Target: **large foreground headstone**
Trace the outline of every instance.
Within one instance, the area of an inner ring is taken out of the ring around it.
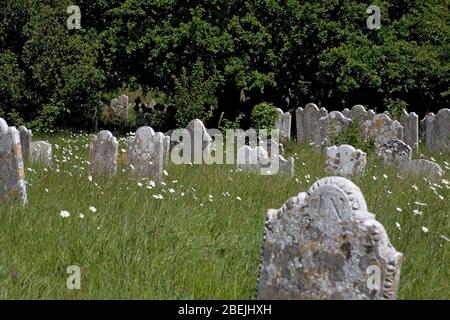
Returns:
[[[428,160],[422,159],[417,160],[411,160],[400,162],[399,169],[399,173],[406,175],[413,175],[426,178],[430,180],[435,179],[439,179],[443,176],[443,171],[441,167],[436,163]]]
[[[306,192],[289,199],[279,210],[272,209],[268,211],[260,267],[260,273],[257,290],[257,299],[314,299],[363,300],[396,299],[403,255],[393,248],[384,228],[367,209],[366,202],[359,188],[350,181],[341,177],[328,177],[318,181]]]
[[[276,129],[278,129],[281,137],[286,138],[284,139],[290,140],[291,138],[291,129],[292,117],[290,113],[289,112],[285,112],[277,107],[278,117],[276,124]]]
[[[315,104],[310,103],[305,106],[305,109],[299,107],[296,112],[297,141],[300,143],[305,143],[314,141],[315,133],[320,118],[325,117],[328,113],[326,109],[324,108],[319,109]]]
[[[376,153],[379,159],[385,164],[393,164],[398,162],[403,161],[411,160],[412,156],[412,151],[411,147],[402,141],[397,139],[394,139],[376,148]]]
[[[52,158],[52,146],[50,143],[43,141],[35,141],[37,142],[32,142],[30,146],[30,159],[29,159],[31,164],[40,163],[46,165],[50,165]]]
[[[28,129],[24,126],[20,126],[18,130],[19,130],[20,139],[23,158],[24,161],[29,160],[30,146],[31,148],[32,138],[32,131]]]
[[[360,150],[356,149],[352,146],[348,145],[342,145],[338,146],[327,147],[325,166],[325,171],[329,172],[334,174],[347,176],[352,175],[356,175],[363,174],[365,170],[367,154]]]
[[[153,179],[160,182],[162,179],[164,160],[164,134],[160,133],[155,133],[153,129],[145,126],[138,129],[133,137],[128,137],[127,153],[128,163],[131,173],[138,178],[146,178]]]
[[[392,119],[386,114],[377,114],[370,120],[365,121],[362,125],[364,139],[368,140],[372,139],[377,147],[395,139],[403,140],[403,126],[397,121]]]
[[[414,150],[418,150],[419,144],[419,119],[417,114],[413,112],[409,113],[403,110],[402,119],[402,124],[404,128],[403,137],[403,141],[408,145]]]
[[[426,150],[429,152],[446,152],[450,151],[450,109],[441,109],[437,115],[431,115],[426,118]]]
[[[9,127],[4,119],[0,118],[0,201],[19,201],[26,205],[27,198],[25,178],[22,154],[19,133],[15,127]]]
[[[339,134],[349,128],[352,124],[352,120],[346,117],[341,113],[337,111],[331,111],[327,116],[320,118],[316,131],[314,143],[318,146],[322,146],[327,147],[332,145],[333,139],[339,136]]]
[[[118,145],[117,139],[112,135],[112,133],[106,130],[102,130],[96,135],[92,137],[89,148],[89,170],[91,175],[115,175],[117,171]]]

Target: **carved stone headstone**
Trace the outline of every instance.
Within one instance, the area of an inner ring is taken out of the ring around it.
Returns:
[[[417,114],[413,112],[412,113],[408,113],[404,110],[403,109],[402,120],[402,124],[404,128],[403,137],[403,141],[412,148],[412,149],[417,150],[419,146],[419,119]]]
[[[164,163],[168,163],[170,159],[170,152],[171,140],[170,135],[165,135],[164,138],[164,144],[163,142],[164,150]]]
[[[89,170],[91,175],[115,175],[117,171],[118,145],[117,139],[113,136],[111,132],[104,130],[101,131],[91,139],[89,150]]]
[[[249,145],[244,145],[237,150],[237,168],[242,171],[246,171],[256,173],[262,175],[286,175],[293,176],[295,172],[294,164],[294,160],[291,156],[287,161],[283,156],[275,154],[269,156],[267,151],[261,146],[252,149]]]
[[[327,177],[314,183],[307,193],[301,193],[290,199],[278,210],[270,209],[267,216],[257,291],[257,299],[316,300],[322,299],[347,300],[363,300],[396,299],[403,255],[393,248],[384,228],[367,209],[366,202],[359,188],[349,180],[341,177]],[[377,281],[372,281],[372,274],[377,274]]]
[[[439,179],[443,176],[443,171],[441,167],[436,163],[428,160],[422,159],[414,160],[404,161],[400,163],[399,168],[399,173],[406,175],[415,175],[420,177],[424,177],[428,179]]]
[[[366,110],[365,106],[359,105],[354,105],[351,110],[347,109],[344,109],[342,113],[345,117],[349,118],[355,122],[359,122],[361,124],[365,121],[372,119],[375,115],[375,112],[372,110]]]
[[[135,176],[141,178],[149,178],[157,181],[161,181],[163,177],[162,178],[164,159],[164,135],[161,133],[155,133],[153,129],[149,127],[141,127],[136,132],[135,137],[128,137],[127,153],[128,163],[131,173]]]
[[[367,154],[360,150],[361,149],[356,149],[352,146],[348,145],[342,145],[338,147],[337,146],[327,147],[325,166],[325,171],[335,174],[347,176],[352,175],[359,175],[364,173],[366,165]]]
[[[331,111],[327,116],[320,118],[316,131],[314,141],[317,146],[324,146],[326,147],[331,146],[333,142],[333,138],[337,137],[341,132],[349,128],[352,124],[352,120],[346,117],[341,113],[337,111]]]
[[[291,127],[292,117],[290,113],[289,112],[285,112],[277,107],[278,117],[276,124],[276,129],[278,129],[280,134],[280,137],[290,140],[291,136]]]
[[[403,161],[411,160],[412,155],[412,151],[411,147],[400,140],[394,139],[376,148],[376,153],[378,158],[385,164],[393,164],[398,162]]]
[[[190,150],[188,147],[187,150],[188,154],[184,157],[194,164],[203,164],[203,151],[211,146],[212,140],[211,136],[208,134],[207,130],[202,121],[198,119],[195,119],[190,122],[186,128],[190,136]]]
[[[397,121],[392,119],[386,114],[377,114],[370,120],[365,121],[362,125],[364,139],[367,140],[373,139],[376,146],[382,145],[394,139],[403,140],[403,126]]]
[[[323,108],[319,109],[315,104],[310,103],[305,106],[305,109],[299,107],[296,112],[297,141],[300,143],[305,143],[314,141],[315,135],[315,131],[318,125],[319,119],[326,116],[328,114],[327,110]]]
[[[28,129],[24,126],[20,126],[18,130],[19,130],[20,139],[23,158],[24,161],[29,159],[30,145],[31,147],[32,137],[32,131]]]
[[[450,109],[441,109],[435,116],[431,115],[426,118],[426,150],[429,152],[450,152]]]
[[[52,158],[52,146],[50,143],[43,141],[35,141],[37,142],[32,142],[30,146],[30,163],[34,164],[37,163],[41,163],[45,165],[50,165]]]
[[[129,103],[129,97],[123,94],[121,95],[117,98],[117,100],[119,105],[124,107],[127,108]]]
[[[26,205],[27,201],[27,197],[24,168],[20,141],[19,132],[15,127],[9,127],[4,119],[0,118],[0,201],[19,201]]]

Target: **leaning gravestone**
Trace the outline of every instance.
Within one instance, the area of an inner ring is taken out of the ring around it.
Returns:
[[[101,131],[91,139],[89,150],[89,170],[91,175],[115,175],[117,171],[118,145],[117,139],[113,136],[111,132],[104,130]]]
[[[135,137],[128,137],[127,153],[128,163],[131,173],[138,178],[145,178],[154,179],[157,181],[161,181],[162,179],[164,159],[164,135],[161,133],[155,133],[153,129],[149,127],[141,127],[136,132]]]
[[[317,146],[323,146],[327,147],[332,145],[333,141],[333,138],[337,137],[340,133],[349,128],[352,124],[352,120],[346,117],[341,113],[337,111],[332,111],[326,116],[319,119],[319,122],[315,133],[315,137],[314,141]]]
[[[316,182],[307,193],[301,193],[290,199],[278,210],[270,209],[267,216],[257,291],[257,299],[268,300],[278,299],[295,300],[365,300],[396,299],[403,255],[393,248],[384,228],[367,209],[366,202],[359,188],[349,180],[341,177],[327,177]]]
[[[19,133],[20,137],[23,160],[29,160],[29,156],[30,148],[32,141],[32,131],[28,129],[24,126],[20,126],[18,130],[19,130]]]
[[[406,161],[411,160],[412,155],[412,151],[411,147],[400,140],[394,139],[376,148],[376,152],[377,156],[383,163],[387,165],[397,163],[401,161]]]
[[[351,110],[348,109],[344,109],[342,113],[345,117],[349,118],[355,122],[364,123],[362,122],[372,119],[374,115],[375,117],[375,112],[372,110],[366,110],[365,106],[359,105],[354,105]]]
[[[363,138],[367,141],[373,139],[375,146],[379,146],[384,144],[394,139],[403,140],[403,126],[397,121],[392,119],[386,114],[377,114],[370,120],[365,121],[362,125],[363,134]]]
[[[26,205],[27,199],[25,178],[23,161],[19,133],[15,127],[9,127],[4,119],[0,118],[0,201],[19,201]]]
[[[450,152],[450,109],[442,109],[435,115],[431,115],[426,118],[426,150],[429,152]]]
[[[414,150],[418,150],[419,144],[419,119],[417,114],[413,112],[411,113],[406,112],[404,109],[401,117],[401,121],[404,128],[403,137],[403,141],[408,145]]]
[[[348,145],[342,145],[338,147],[336,146],[328,147],[326,152],[325,171],[335,174],[347,176],[352,175],[360,175],[364,173],[366,165],[367,154],[360,150],[356,149],[352,146]]]
[[[40,163],[44,164],[45,165],[50,165],[52,158],[52,146],[50,143],[43,141],[35,141],[37,142],[32,142],[30,146],[30,159],[29,159],[31,164]]]
[[[277,108],[278,117],[275,128],[279,130],[280,136],[288,140],[290,140],[291,136],[291,127],[292,117],[290,113],[288,112],[284,112],[281,109]]]
[[[186,150],[188,154],[185,156],[183,153],[183,158],[186,159],[194,164],[203,164],[203,151],[211,146],[212,140],[211,136],[208,134],[207,130],[202,121],[198,119],[195,119],[190,122],[186,128],[186,131],[189,135],[187,143],[190,143],[190,148],[184,148],[183,151]],[[182,143],[185,143],[184,139]]]
[[[302,143],[310,142],[314,141],[315,135],[314,137],[315,130],[318,125],[319,118],[325,117],[328,113],[326,109],[324,108],[319,109],[315,104],[310,103],[305,106],[305,109],[299,107],[296,112],[297,141],[297,142]]]
[[[443,171],[441,167],[437,163],[423,159],[415,160],[404,161],[400,163],[399,168],[399,173],[406,175],[415,175],[420,177],[424,177],[428,179],[439,179],[443,176]]]

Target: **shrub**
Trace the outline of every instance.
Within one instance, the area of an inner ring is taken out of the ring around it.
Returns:
[[[251,116],[252,124],[254,128],[259,129],[274,129],[278,116],[276,109],[273,104],[264,102],[255,106],[252,111]]]
[[[374,147],[374,140],[371,138],[366,141],[363,137],[363,133],[361,127],[361,123],[356,119],[352,124],[352,125],[336,134],[331,138],[331,143],[337,146],[345,144],[350,145],[365,152],[369,154],[373,151]]]
[[[407,110],[408,105],[409,104],[404,101],[400,99],[394,99],[396,100],[390,99],[386,99],[385,102],[387,112],[391,118],[396,120],[400,120],[403,115],[403,110]]]

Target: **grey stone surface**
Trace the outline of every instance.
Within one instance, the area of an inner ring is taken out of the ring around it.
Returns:
[[[326,116],[319,119],[318,125],[315,132],[315,137],[314,141],[317,146],[327,147],[332,145],[333,138],[338,136],[341,132],[349,128],[352,124],[352,120],[346,117],[340,112],[336,111],[332,111]]]
[[[372,110],[367,110],[364,106],[360,105],[354,105],[351,110],[347,109],[343,109],[342,113],[345,117],[349,118],[355,122],[359,122],[361,124],[365,121],[372,119],[375,115],[375,112]]]
[[[129,137],[128,139],[127,152],[128,164],[130,171],[135,177],[152,179],[157,181],[161,181],[163,177],[164,163],[164,134],[160,133],[155,133],[152,128],[146,126],[138,129],[134,137]]]
[[[293,176],[295,172],[294,161],[292,157],[285,159],[283,156],[274,154],[270,157],[264,147],[260,146],[253,148],[247,145],[240,147],[237,151],[237,166],[238,170],[251,172],[263,175],[286,175]]]
[[[401,161],[406,161],[411,160],[412,156],[412,148],[408,145],[402,141],[397,139],[394,139],[376,148],[376,153],[378,158],[385,164],[392,164],[397,163]]]
[[[272,156],[272,150],[274,151],[273,155],[284,155],[284,146],[280,143],[279,143],[272,139],[271,139],[264,141],[260,141],[259,146],[261,146],[265,149],[267,150],[269,158],[270,157]]]
[[[12,202],[17,201],[27,204],[27,196],[23,161],[21,147],[19,132],[15,127],[9,127],[4,119],[0,118],[0,201],[10,201]]]
[[[257,290],[257,299],[317,300],[321,299],[342,300],[363,300],[396,299],[403,256],[393,248],[384,228],[367,209],[366,202],[359,188],[350,181],[341,177],[326,177],[314,183],[307,193],[301,193],[290,199],[278,210],[270,209],[267,216]],[[368,285],[370,273],[368,273],[369,267],[377,267],[380,271],[379,287],[372,287]]]
[[[115,175],[117,171],[118,145],[118,141],[109,131],[103,130],[96,135],[92,137],[89,148],[89,170],[91,175]]]
[[[397,121],[392,119],[386,114],[377,114],[370,120],[365,121],[362,125],[363,137],[366,141],[372,139],[377,147],[395,139],[403,140],[403,126]]]
[[[190,148],[186,148],[188,154],[182,156],[184,157],[194,164],[203,164],[203,151],[211,146],[212,140],[211,136],[208,134],[207,130],[202,121],[198,119],[194,119],[187,125],[186,129],[190,136]],[[185,141],[182,142],[185,143]]]
[[[30,158],[29,160],[31,164],[40,163],[46,165],[50,165],[52,158],[52,146],[50,143],[43,141],[35,141],[37,142],[32,142],[30,146]]]
[[[28,129],[24,126],[20,126],[18,130],[19,130],[20,139],[23,158],[24,161],[29,159],[30,148],[32,140],[32,131]]]
[[[121,95],[117,98],[117,101],[119,105],[127,108],[129,103],[129,97],[123,94]]]
[[[315,133],[320,118],[324,117],[328,114],[327,110],[323,108],[319,109],[314,103],[308,103],[303,110],[303,108],[298,108],[296,112],[297,141],[300,143],[308,143],[314,141]]]
[[[429,152],[450,152],[450,109],[442,109],[435,115],[431,115],[426,118],[426,150]]]
[[[346,176],[355,175],[359,175],[364,174],[365,169],[367,161],[367,154],[360,150],[361,149],[356,149],[352,146],[348,145],[341,145],[340,147],[336,146],[328,147],[326,152],[325,171],[329,172],[333,174],[341,175]]]
[[[419,144],[419,119],[417,114],[413,112],[409,113],[404,110],[401,119],[402,117],[401,121],[404,128],[403,137],[403,141],[408,145],[414,150],[418,150]]]
[[[427,117],[434,116],[435,116],[434,113],[427,113],[424,118],[419,122],[419,138],[423,143],[426,139],[426,129]]]
[[[171,140],[170,135],[165,135],[164,137],[164,141],[163,145],[164,149],[164,163],[166,164],[169,162],[170,158],[170,154]]]
[[[290,140],[291,138],[291,129],[292,117],[290,113],[289,112],[285,112],[277,107],[278,117],[276,124],[276,128],[277,130],[278,128],[280,137]]]
[[[424,177],[430,180],[436,179],[440,179],[443,175],[443,171],[441,167],[436,163],[428,160],[422,159],[417,160],[411,160],[400,162],[399,169],[400,174],[407,175],[415,175],[420,177]]]

